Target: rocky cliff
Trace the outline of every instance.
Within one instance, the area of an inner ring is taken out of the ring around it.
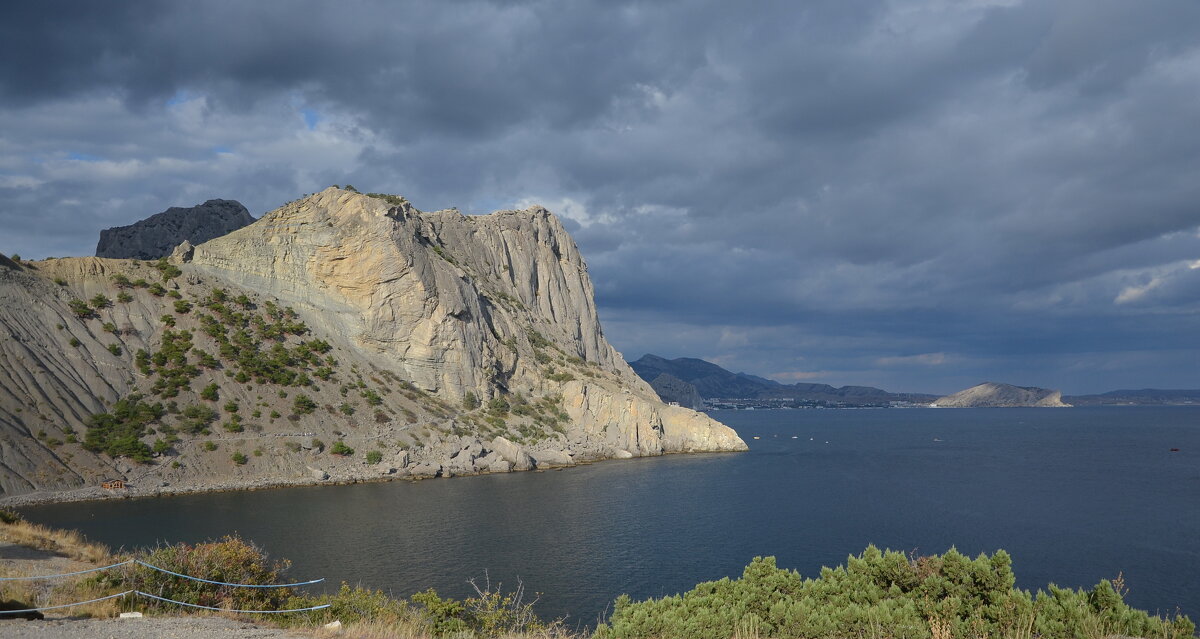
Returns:
[[[37,491],[75,489],[74,497],[103,496],[96,484],[103,478],[124,478],[136,494],[387,477],[447,476],[568,465],[591,460],[681,452],[744,450],[746,446],[731,429],[689,409],[664,405],[608,344],[599,326],[586,265],[557,218],[540,208],[467,217],[454,210],[424,213],[398,196],[373,197],[331,188],[268,213],[256,223],[197,246],[185,244],[159,263],[91,258],[56,259],[0,271],[0,410],[0,489],[8,496]]]
[[[131,225],[106,229],[101,232],[96,251],[96,257],[119,258],[155,259],[169,255],[176,246],[186,241],[195,244],[202,243],[253,223],[254,219],[238,201],[214,199],[189,208],[173,207]]]
[[[650,385],[663,401],[675,404],[696,410],[702,410],[704,406],[702,398],[694,385],[679,379],[668,373],[662,373],[650,381]]]
[[[1060,391],[1031,387],[1021,387],[999,383],[986,382],[978,385],[938,399],[931,405],[935,407],[954,407],[958,408],[975,407],[1069,407],[1070,405],[1062,402],[1062,395]]]

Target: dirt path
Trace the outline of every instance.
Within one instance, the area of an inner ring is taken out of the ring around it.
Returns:
[[[132,619],[51,619],[39,621],[12,620],[0,622],[0,637],[7,639],[230,639],[312,639],[312,635],[261,626],[219,617],[190,616],[186,617],[147,617]]]
[[[7,615],[0,615],[0,639],[278,639],[312,639],[312,635],[262,626],[217,616],[197,616],[177,617],[161,616],[126,619],[92,619],[72,616],[72,608],[45,611],[46,620],[15,619]],[[0,541],[0,576],[8,577],[59,574],[96,567],[95,566],[50,552],[22,546],[8,541]],[[35,591],[44,592],[53,587],[53,580],[28,582]]]

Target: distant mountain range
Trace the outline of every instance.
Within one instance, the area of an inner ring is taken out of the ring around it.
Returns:
[[[755,400],[778,405],[847,407],[884,406],[896,403],[928,404],[939,397],[931,394],[891,393],[878,388],[862,386],[835,387],[827,384],[800,383],[784,384],[751,374],[731,372],[715,364],[697,358],[680,358],[669,360],[652,354],[648,354],[630,364],[636,373],[654,387],[664,401],[674,401],[686,406],[690,392],[676,383],[681,381],[693,387],[696,393],[710,404],[720,400]]]
[[[882,389],[864,386],[850,386],[836,387],[825,384],[802,383],[784,384],[752,374],[731,372],[713,363],[697,358],[666,359],[652,354],[647,354],[630,364],[634,371],[651,385],[664,401],[676,402],[683,406],[694,407],[698,397],[711,406],[729,402],[754,405],[849,407],[882,406],[901,404],[930,404],[940,399],[941,395],[916,393],[892,393]],[[1200,405],[1200,389],[1186,390],[1141,389],[1137,390],[1119,390],[1091,395],[1061,396],[1061,402],[1075,406],[1116,405]],[[1029,391],[1058,392],[1041,389],[1024,388]],[[1011,388],[1002,384],[992,384],[1000,387]]]

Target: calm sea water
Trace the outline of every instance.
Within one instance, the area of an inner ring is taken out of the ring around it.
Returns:
[[[426,481],[301,488],[100,503],[52,505],[23,510],[34,521],[83,530],[89,537],[119,547],[201,541],[236,532],[257,542],[274,556],[293,559],[292,578],[357,582],[403,596],[431,587],[455,597],[471,594],[466,580],[475,577],[543,593],[538,606],[544,617],[567,615],[572,623],[591,625],[621,592],[640,599],[678,593],[704,580],[737,575],[755,555],[775,555],[781,565],[811,576],[871,544],[927,554],[955,547],[971,555],[1003,548],[1012,553],[1019,587],[1088,586],[1123,572],[1133,606],[1200,617],[1200,406],[1059,409],[944,409],[724,411],[713,416],[736,428],[751,447],[750,453],[674,456],[606,462],[564,470]]]

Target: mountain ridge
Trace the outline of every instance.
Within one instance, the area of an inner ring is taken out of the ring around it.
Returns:
[[[669,360],[652,354],[647,354],[629,364],[643,380],[652,380],[663,374],[668,374],[693,386],[704,400],[731,399],[747,399],[789,402],[794,405],[845,406],[876,406],[894,403],[929,403],[937,396],[915,393],[893,393],[873,387],[849,385],[838,388],[827,384],[805,383],[784,384],[747,373],[733,373],[715,364],[696,358],[678,358]]]
[[[599,325],[585,262],[559,220],[542,207],[467,217],[454,210],[423,213],[398,196],[372,197],[333,187],[274,210],[250,225],[196,246],[186,244],[159,262],[91,257],[44,260],[17,271],[0,268],[0,329],[10,336],[0,346],[0,487],[4,495],[69,490],[79,498],[104,497],[99,480],[121,477],[140,494],[376,478],[449,476],[570,465],[583,461],[667,453],[746,450],[734,430],[690,409],[665,405],[605,340]]]
[[[216,238],[253,223],[255,219],[241,203],[234,200],[212,199],[191,207],[172,207],[129,225],[101,230],[95,253],[95,257],[143,259],[157,259],[169,255],[175,247],[184,242],[198,244]]]

